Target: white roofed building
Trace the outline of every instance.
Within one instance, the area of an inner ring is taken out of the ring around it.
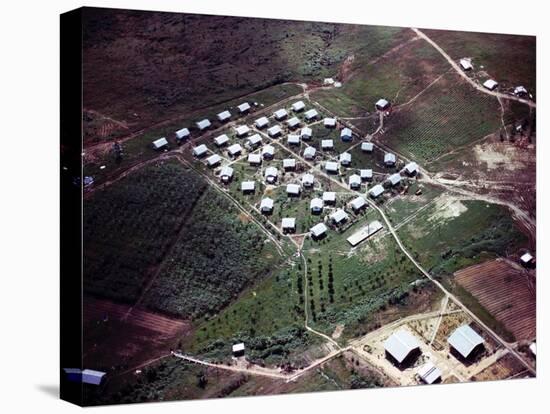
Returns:
[[[224,122],[230,119],[231,117],[231,113],[227,110],[224,111],[217,114],[217,117],[220,122]]]
[[[286,187],[286,191],[287,195],[292,196],[299,196],[301,191],[301,189],[300,185],[296,184],[288,184]]]
[[[353,174],[349,177],[348,182],[350,189],[356,189],[360,188],[361,184],[361,178],[360,176],[356,174]]]
[[[296,165],[296,160],[292,158],[287,158],[289,159],[283,159],[283,168],[286,170],[291,170],[295,169]]]
[[[529,265],[533,263],[534,259],[534,258],[531,253],[527,252],[520,257],[520,261],[524,266]]]
[[[329,128],[333,128],[336,126],[336,122],[337,124],[336,118],[330,118],[326,117],[328,118],[324,118],[323,123],[325,127]]]
[[[243,181],[241,184],[241,189],[243,193],[251,193],[255,191],[255,182],[253,181]]]
[[[487,79],[483,84],[483,86],[487,89],[492,91],[496,89],[498,86],[498,82],[492,79]]]
[[[314,159],[316,154],[316,149],[313,147],[310,146],[306,147],[303,153],[304,158],[307,160],[312,160]]]
[[[346,152],[345,152],[341,154],[340,153],[339,160],[340,164],[344,166],[348,166],[351,164],[351,160],[352,158],[350,153]]]
[[[267,117],[264,116],[257,119],[256,119],[254,123],[257,128],[261,129],[265,127],[269,124],[269,121]]]
[[[325,78],[323,82],[323,85],[328,86],[330,86],[334,84],[335,82],[333,78]]]
[[[205,144],[201,144],[201,145],[194,147],[192,152],[195,157],[200,157],[204,156],[207,153],[208,149],[206,145]]]
[[[427,362],[418,369],[417,374],[420,379],[426,384],[433,384],[441,381],[441,371],[431,362]]]
[[[236,143],[228,147],[228,153],[233,157],[237,156],[242,153],[242,148],[240,144]]]
[[[278,169],[272,166],[270,166],[266,168],[264,174],[265,178],[268,183],[273,183],[277,180],[278,174]]]
[[[247,139],[247,143],[250,148],[255,148],[259,146],[262,142],[262,139],[260,135],[258,134],[254,134]]]
[[[301,182],[304,187],[312,187],[314,183],[314,175],[310,173],[306,173],[302,178]]]
[[[267,129],[267,131],[269,136],[273,138],[279,136],[282,132],[282,127],[281,129],[280,125],[275,125]]]
[[[220,178],[222,182],[227,183],[232,179],[234,171],[232,167],[228,166],[224,166],[221,170],[220,174]]]
[[[338,225],[344,222],[348,219],[348,215],[343,209],[339,209],[330,215],[331,220],[334,224]]]
[[[187,138],[190,136],[190,132],[189,132],[188,128],[183,128],[175,132],[176,136],[177,139],[180,140]]]
[[[210,127],[211,126],[211,122],[207,119],[203,119],[203,120],[196,122],[196,125],[199,130],[202,131]]]
[[[312,135],[312,129],[308,127],[305,127],[301,129],[300,136],[303,140],[307,140],[311,139]]]
[[[365,181],[371,180],[373,177],[373,170],[371,169],[360,169],[359,174],[362,180]]]
[[[334,143],[332,139],[325,139],[321,140],[321,148],[324,150],[330,150],[334,148]]]
[[[270,213],[273,211],[274,203],[273,199],[266,197],[261,200],[260,207],[260,211],[265,214]]]
[[[234,357],[239,357],[244,356],[245,351],[245,347],[244,343],[237,343],[232,346],[232,352]]]
[[[470,59],[465,58],[461,58],[463,59],[460,59],[459,63],[461,67],[464,71],[468,71],[472,69],[473,69],[473,67]]]
[[[334,204],[336,200],[336,193],[334,192],[323,192],[322,198],[324,203],[327,204]]]
[[[323,209],[323,200],[320,198],[313,198],[310,202],[310,208],[311,212],[315,214],[319,214]]]
[[[367,206],[367,202],[366,201],[362,196],[359,196],[355,198],[350,202],[350,205],[354,211],[354,212],[358,212],[360,211]]]
[[[245,102],[237,106],[238,109],[241,114],[248,112],[250,110],[250,106],[248,102]]]
[[[396,158],[395,154],[391,153],[386,153],[384,157],[384,162],[386,166],[394,166],[396,162]]]
[[[274,147],[273,146],[268,144],[269,145],[265,145],[262,149],[262,155],[264,159],[268,160],[273,159],[275,151]]]
[[[306,111],[304,115],[306,120],[309,121],[311,121],[317,118],[319,114],[318,114],[317,110],[313,109],[309,109],[311,110]]]
[[[221,161],[221,157],[217,154],[213,154],[206,159],[207,165],[210,167],[214,167],[218,165]]]
[[[374,147],[374,144],[371,142],[362,142],[361,145],[361,150],[364,152],[372,152]]]
[[[328,229],[324,223],[319,223],[315,225],[310,229],[310,232],[313,238],[317,240],[324,236],[327,233]]]
[[[528,93],[527,89],[523,86],[516,86],[514,90],[514,94],[517,96],[523,96],[528,94]]]
[[[384,191],[384,187],[380,184],[378,184],[374,186],[369,190],[369,194],[372,198],[376,198],[379,197]]]
[[[353,247],[354,247],[369,237],[373,235],[379,231],[383,228],[382,224],[378,220],[374,220],[347,238],[348,243]]]
[[[298,127],[300,125],[300,121],[299,118],[295,117],[291,117],[287,122],[287,126],[291,129],[294,129]]]
[[[329,173],[338,173],[339,169],[338,164],[337,162],[330,161],[326,161],[328,162],[325,162],[325,170]]]
[[[382,111],[387,109],[390,107],[390,103],[385,99],[381,98],[383,99],[379,99],[376,103],[375,106],[377,110]]]
[[[254,153],[250,153],[248,156],[248,161],[250,165],[254,165],[257,166],[261,164],[262,158],[260,154]]]
[[[152,145],[155,150],[158,150],[164,148],[168,146],[168,142],[166,138],[164,137],[163,137],[153,141]]]
[[[388,177],[388,181],[392,187],[400,183],[401,179],[401,177],[399,173],[396,173],[391,175]]]
[[[352,139],[352,132],[350,128],[343,128],[340,134],[342,141],[351,141]]]
[[[302,111],[305,107],[305,105],[303,101],[298,101],[292,104],[292,109],[295,113],[296,112]]]
[[[235,127],[235,132],[238,137],[242,137],[244,136],[250,132],[250,128],[246,125],[242,125],[236,128]]]
[[[468,325],[462,325],[454,331],[448,339],[448,342],[452,350],[456,351],[455,356],[456,354],[465,360],[473,354],[475,350],[480,348],[485,342],[483,338]]]
[[[284,119],[288,116],[288,112],[283,108],[281,108],[273,113],[274,116],[276,120],[280,120],[279,121]]]
[[[229,137],[225,134],[223,134],[214,138],[214,143],[215,141],[216,146],[220,147],[226,145],[229,141]]]
[[[296,227],[296,219],[294,218],[283,218],[282,221],[282,231],[286,233],[290,232],[294,232]]]
[[[292,145],[300,145],[300,135],[290,134],[287,136],[287,144]]]
[[[405,172],[410,176],[412,176],[418,173],[419,169],[419,168],[416,162],[410,162],[406,164],[404,168]]]
[[[413,358],[419,354],[420,350],[418,342],[410,332],[404,329],[400,329],[392,334],[384,343],[384,348],[387,356],[396,364],[401,366],[408,362],[412,362]]]

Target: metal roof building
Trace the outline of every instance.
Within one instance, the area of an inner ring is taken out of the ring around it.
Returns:
[[[238,137],[241,137],[249,133],[250,132],[250,128],[246,125],[242,125],[236,128],[235,127],[235,132]]]
[[[390,355],[400,364],[404,362],[406,358],[410,355],[415,351],[419,349],[419,344],[412,334],[406,330],[401,329],[392,334],[384,343],[384,348],[386,352]]]
[[[264,158],[265,159],[272,159],[274,155],[275,150],[273,146],[268,144],[269,145],[265,145],[262,149],[262,155]]]
[[[367,203],[365,199],[361,196],[358,196],[350,202],[350,205],[354,211],[358,211],[365,207],[366,207]]]
[[[322,211],[323,207],[323,200],[319,198],[313,198],[310,202],[310,208],[312,211],[313,212],[317,213]]]
[[[266,179],[269,183],[271,183],[275,182],[278,176],[278,169],[272,166],[268,166],[270,167],[267,167],[264,173],[264,175]]]
[[[300,135],[290,134],[287,137],[287,143],[290,145],[299,145],[300,143]]]
[[[348,219],[348,215],[343,209],[339,209],[330,215],[330,219],[336,224],[339,224]]]
[[[206,161],[209,167],[213,167],[217,165],[221,162],[221,157],[217,154],[213,154],[206,159]]]
[[[282,221],[282,229],[285,230],[294,230],[295,228],[295,223],[296,219],[294,218],[283,218]]]
[[[307,111],[306,111],[304,115],[305,115],[306,120],[310,121],[318,117],[318,113],[315,109],[311,109]]]
[[[514,94],[519,96],[523,95],[527,95],[528,93],[528,92],[524,86],[516,86],[514,90]]]
[[[401,179],[401,177],[399,173],[394,173],[388,177],[388,182],[393,186],[394,186],[400,183]]]
[[[220,122],[223,122],[231,118],[231,113],[227,110],[224,111],[217,114],[217,117]]]
[[[492,79],[487,79],[483,84],[483,86],[487,89],[492,91],[498,87],[498,82]]]
[[[219,147],[224,145],[228,143],[229,141],[229,139],[227,135],[225,134],[221,134],[223,135],[218,136],[215,138],[214,139],[215,144]]]
[[[154,140],[152,144],[154,149],[160,149],[168,145],[168,142],[166,138],[164,137]]]
[[[181,140],[182,139],[189,137],[190,133],[188,129],[189,128],[183,128],[175,132],[176,136],[176,138]]]
[[[466,71],[471,70],[473,67],[471,63],[471,60],[466,58],[461,58],[463,59],[460,59],[459,63],[462,69]]]
[[[361,185],[361,178],[360,176],[356,174],[352,174],[349,178],[348,181],[349,187],[353,189],[355,188],[359,188]]]
[[[311,187],[314,183],[314,175],[310,173],[306,173],[302,178],[302,185],[306,186],[307,187]]]
[[[381,223],[376,220],[363,227],[355,233],[346,239],[350,243],[352,247],[354,247],[383,228]]]
[[[193,148],[193,155],[197,157],[200,157],[206,154],[208,150],[207,146],[204,144],[202,144]]]
[[[374,147],[373,143],[369,142],[362,142],[361,145],[361,150],[365,152],[372,152]]]
[[[298,112],[304,109],[305,107],[305,105],[303,101],[298,101],[292,104],[292,110],[296,112]]]
[[[250,106],[248,102],[245,102],[237,106],[238,109],[240,113],[244,113],[250,110]]]
[[[404,168],[406,173],[410,175],[413,175],[419,172],[419,168],[416,162],[408,162],[410,163],[406,164]]]
[[[301,129],[300,136],[302,139],[307,140],[311,138],[312,136],[312,129],[309,127],[305,127]]]
[[[235,156],[239,155],[242,151],[242,148],[240,144],[236,143],[228,147],[228,152],[231,156]]]
[[[248,160],[249,164],[253,165],[257,165],[261,164],[261,155],[256,153],[250,153],[248,156]]]
[[[241,184],[241,190],[244,192],[250,192],[254,191],[255,187],[255,182],[253,181],[243,181]]]
[[[347,152],[343,152],[345,153],[340,154],[339,159],[339,163],[340,161],[341,165],[349,165],[351,162],[351,158],[352,160],[351,154]]]
[[[303,155],[306,160],[310,160],[314,159],[316,154],[316,149],[313,147],[310,146],[306,147],[303,153]]]
[[[418,369],[417,374],[424,383],[428,384],[432,384],[440,380],[441,380],[441,371],[431,362],[427,362]]]
[[[327,86],[329,85],[333,85],[335,81],[334,80],[333,78],[325,78],[323,82],[323,84]]]
[[[290,159],[283,159],[283,168],[286,170],[290,169],[294,169],[296,166],[296,160],[292,158],[288,158]]]
[[[379,196],[384,192],[384,188],[381,184],[377,184],[369,190],[369,195],[374,198],[378,197]]]
[[[288,194],[294,196],[299,195],[301,191],[301,187],[297,184],[288,184],[286,188],[287,195]]]
[[[325,163],[325,170],[328,172],[333,173],[337,173],[338,171],[338,162],[328,161],[326,162]]]
[[[272,198],[266,197],[261,200],[260,207],[261,212],[270,212],[273,210],[274,202]]]
[[[390,105],[390,104],[387,100],[382,98],[377,101],[375,105],[376,109],[380,110],[384,110],[388,108]]]
[[[198,129],[202,131],[203,130],[211,126],[211,122],[207,119],[203,119],[203,120],[196,122],[196,125]]]
[[[524,264],[528,264],[532,262],[534,259],[534,258],[529,252],[525,252],[520,258],[520,261]]]
[[[372,179],[373,175],[373,173],[372,169],[360,169],[360,174],[359,174],[362,180],[368,180]]]
[[[326,233],[328,229],[324,223],[319,223],[309,229],[312,235],[314,238],[318,238],[325,234],[327,234]]]
[[[227,182],[233,177],[233,173],[234,171],[232,167],[228,166],[224,166],[221,170],[220,177],[223,182]]]
[[[323,123],[325,127],[335,127],[336,125],[336,118],[330,118],[326,117],[328,118],[324,118]]]
[[[234,356],[240,356],[244,355],[245,350],[245,346],[244,343],[237,343],[232,346],[232,352]]]
[[[266,127],[269,123],[269,121],[267,117],[263,116],[255,120],[255,126],[260,129]]]
[[[324,150],[329,150],[333,148],[334,146],[333,140],[331,139],[323,139],[321,142],[321,148]]]
[[[273,113],[274,117],[278,120],[281,120],[287,117],[288,115],[286,109],[282,108]]]
[[[334,192],[323,192],[322,198],[325,204],[326,203],[334,203],[336,199],[336,193]]]
[[[250,147],[255,147],[261,144],[262,143],[262,139],[260,135],[259,134],[255,134],[247,138],[247,142]]]
[[[448,339],[449,345],[454,349],[464,358],[468,358],[473,350],[484,343],[484,339],[468,325],[462,325],[454,331]]]
[[[300,122],[299,118],[295,117],[293,117],[287,121],[287,124],[289,128],[294,129],[298,127],[300,123]]]
[[[343,141],[348,141],[352,140],[352,132],[350,128],[346,128],[342,129],[340,136]]]
[[[384,163],[389,166],[391,166],[395,164],[396,162],[396,158],[395,154],[391,153],[386,153],[384,157]]]
[[[281,129],[280,125],[275,125],[267,129],[267,131],[269,136],[271,137],[275,137],[281,134],[282,132],[282,127]]]

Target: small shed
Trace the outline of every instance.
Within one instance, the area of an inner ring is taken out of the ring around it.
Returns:
[[[313,109],[309,109],[311,110],[306,111],[304,115],[306,120],[309,121],[311,121],[317,118],[319,114],[318,114],[317,110]]]
[[[395,154],[391,153],[386,153],[384,157],[384,164],[387,166],[394,166],[396,162],[396,158]]]
[[[300,121],[299,118],[295,117],[291,117],[287,122],[287,124],[290,129],[294,129],[298,127],[300,125]]]
[[[441,381],[441,371],[431,362],[427,362],[418,369],[417,374],[420,379],[426,384],[433,384]]]
[[[312,135],[312,129],[309,127],[305,127],[301,129],[300,135],[301,139],[306,140],[307,140],[311,139]]]
[[[273,199],[266,197],[261,200],[260,207],[260,211],[265,214],[271,213],[273,211],[274,203]]]
[[[259,146],[262,142],[262,139],[260,135],[258,134],[254,134],[247,139],[247,143],[250,148],[255,148]]]
[[[337,124],[336,118],[330,118],[326,117],[328,118],[324,118],[323,122],[324,126],[328,128],[332,128],[336,127],[336,122]]]
[[[306,147],[303,153],[304,158],[307,160],[312,160],[314,159],[316,154],[316,149],[313,147],[310,146]]]
[[[317,240],[321,238],[327,234],[328,229],[324,223],[319,223],[311,228],[310,227],[310,232],[313,238],[313,239]]]
[[[374,186],[369,190],[369,194],[372,198],[376,198],[379,197],[384,191],[384,187],[380,184],[378,184]]]
[[[321,213],[323,209],[323,200],[320,198],[313,198],[310,202],[310,209],[312,213],[317,214]]]
[[[206,145],[205,144],[201,144],[201,145],[194,147],[192,152],[195,157],[200,157],[204,156],[207,153],[208,149]]]
[[[257,119],[256,119],[254,123],[257,128],[261,129],[265,127],[269,124],[269,121],[267,117],[264,116]]]
[[[296,225],[296,219],[294,218],[283,218],[282,221],[282,230],[284,233],[293,232],[295,231]]]
[[[325,162],[325,170],[329,173],[338,173],[339,168],[337,162],[330,161],[326,161],[328,162]]]
[[[448,339],[448,342],[451,348],[451,351],[455,351],[455,354],[464,359],[468,359],[474,352],[482,347],[485,342],[483,338],[468,325],[462,325],[453,332]]]
[[[347,152],[343,152],[345,153],[340,154],[339,159],[340,164],[344,166],[349,166],[351,163],[351,154]]]
[[[216,146],[221,147],[225,145],[229,142],[229,137],[225,134],[223,134],[214,138],[214,143],[215,141]]]
[[[269,136],[273,138],[279,136],[282,132],[282,127],[281,129],[280,125],[275,125],[267,129],[267,131]]]
[[[228,166],[224,166],[221,170],[220,174],[220,178],[222,182],[227,183],[232,179],[234,171],[232,167]]]
[[[523,86],[516,86],[514,90],[514,94],[517,96],[524,96],[528,95],[528,93],[527,89]]]
[[[244,343],[237,343],[232,346],[232,353],[234,357],[240,357],[244,356],[245,352],[245,347]]]
[[[281,108],[273,113],[275,119],[279,121],[284,119],[288,116],[288,112],[283,108]]]
[[[296,184],[288,184],[286,188],[286,191],[287,195],[292,196],[299,196],[301,191],[301,189],[300,185]]]
[[[364,197],[360,196],[359,196],[355,198],[350,202],[350,205],[354,211],[354,212],[358,212],[365,208],[367,205],[367,203]]]
[[[242,150],[242,148],[240,144],[236,143],[228,147],[228,154],[229,152],[230,156],[235,157],[241,154]]]
[[[487,79],[483,84],[483,86],[487,89],[492,91],[496,89],[498,86],[498,82],[492,79]]]
[[[528,252],[527,252],[520,256],[520,263],[525,266],[529,266],[533,264],[534,262],[534,258],[532,254]]]
[[[325,139],[321,140],[321,148],[324,150],[330,150],[334,148],[334,143],[332,139]]]
[[[211,126],[211,122],[207,119],[203,119],[203,120],[196,122],[196,125],[199,130],[202,131],[210,127]]]
[[[361,178],[360,176],[356,174],[353,174],[349,177],[348,182],[350,189],[356,189],[360,188],[361,184]]]
[[[314,175],[310,173],[306,173],[302,178],[301,182],[304,187],[312,187],[314,183]]]
[[[340,134],[341,139],[346,142],[352,140],[352,132],[350,128],[343,128]]]
[[[235,128],[235,132],[238,137],[242,137],[246,135],[250,132],[250,128],[246,125],[242,125]]]
[[[404,329],[400,329],[392,334],[384,343],[384,347],[387,357],[395,363],[400,366],[413,361],[414,357],[419,355],[420,350],[418,342],[410,332]]]
[[[189,129],[187,128],[183,128],[175,132],[176,138],[179,141],[188,138],[190,135]]]
[[[155,150],[159,150],[168,147],[168,142],[166,138],[164,137],[163,137],[153,141],[152,145]]]
[[[399,173],[394,173],[388,177],[388,181],[392,187],[400,183],[401,179],[401,177]]]
[[[343,209],[339,209],[330,215],[330,218],[334,224],[338,225],[344,222],[348,219],[348,215]]]
[[[295,113],[296,112],[302,111],[305,107],[305,105],[303,101],[298,101],[292,104],[292,109]]]
[[[250,153],[248,156],[248,163],[251,165],[257,166],[261,164],[262,158],[260,154],[254,153]]]
[[[290,134],[287,136],[287,144],[292,145],[300,145],[300,135]]]
[[[362,142],[361,145],[361,151],[369,153],[373,152],[374,144],[371,142]]]
[[[296,166],[296,160],[292,158],[287,158],[289,159],[283,159],[283,168],[288,171],[289,170],[294,170]]]
[[[270,166],[265,169],[264,175],[268,183],[273,183],[277,180],[278,174],[278,169],[272,166]]]
[[[359,174],[362,180],[364,181],[368,181],[372,180],[373,176],[373,170],[371,169],[360,169],[360,173]]]
[[[206,159],[207,165],[210,167],[214,167],[221,163],[221,157],[217,154],[213,154]]]
[[[405,171],[409,176],[413,176],[417,174],[419,170],[418,164],[415,162],[410,162],[406,164],[404,168]]]
[[[461,58],[463,59],[460,59],[459,63],[463,71],[468,71],[474,68],[473,67],[470,59],[466,58]]]
[[[382,98],[376,102],[375,107],[377,110],[382,111],[387,110],[390,106],[390,104],[386,99]]]
[[[251,108],[249,103],[247,102],[245,102],[237,106],[238,109],[241,114],[247,113],[250,109]]]
[[[227,110],[226,110],[222,112],[221,112],[216,115],[219,121],[222,122],[228,121],[231,117],[231,113]]]
[[[273,159],[275,151],[274,147],[273,146],[268,144],[269,145],[265,145],[262,149],[262,157],[267,160]]]
[[[241,184],[241,189],[243,193],[251,193],[255,191],[255,182],[253,181],[243,181]]]
[[[336,200],[336,193],[334,192],[323,192],[322,198],[324,203],[327,204],[334,204]]]

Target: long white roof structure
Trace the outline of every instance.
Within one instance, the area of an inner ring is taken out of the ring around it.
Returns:
[[[427,362],[418,369],[417,373],[424,383],[428,384],[432,384],[441,378],[441,371],[431,362]]]
[[[462,325],[454,331],[448,339],[448,343],[466,359],[476,347],[484,343],[484,339],[468,325]]]
[[[408,355],[416,349],[419,348],[419,344],[412,334],[406,330],[401,329],[392,334],[384,343],[384,348],[398,363],[402,363],[406,359]]]

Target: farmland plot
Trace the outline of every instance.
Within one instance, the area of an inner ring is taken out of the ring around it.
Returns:
[[[494,260],[460,270],[455,273],[455,278],[457,282],[471,293],[496,319],[502,322],[509,331],[513,333],[517,340],[532,340],[536,335],[536,290],[535,281],[529,273],[522,269],[509,263],[505,260]]]

